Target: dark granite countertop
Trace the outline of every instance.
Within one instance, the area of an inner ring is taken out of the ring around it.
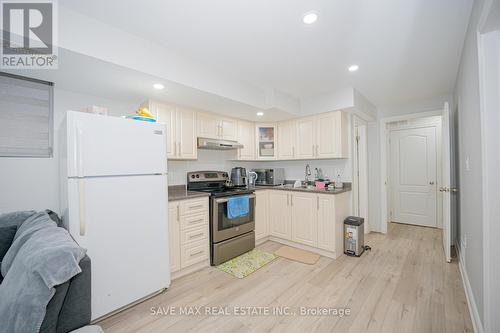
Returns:
[[[168,201],[173,201],[189,199],[201,197],[208,197],[209,193],[190,191],[187,190],[185,185],[176,185],[172,186],[168,186]]]
[[[305,192],[310,193],[329,194],[334,195],[344,193],[352,190],[351,183],[347,182],[343,184],[343,188],[339,189],[332,190],[318,189],[314,187],[312,188],[293,188],[293,184],[289,184],[276,186],[256,186],[255,189],[258,190],[281,190],[288,191]]]

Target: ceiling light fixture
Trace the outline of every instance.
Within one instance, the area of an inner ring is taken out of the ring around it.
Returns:
[[[359,66],[354,64],[352,65],[348,68],[349,72],[354,72],[358,70],[359,68]]]
[[[164,89],[164,85],[163,85],[159,83],[155,83],[154,85],[153,83],[153,88],[159,90],[160,90]]]
[[[308,25],[313,23],[317,21],[318,19],[318,13],[314,11],[310,11],[310,12],[305,13],[302,20],[303,20],[303,23],[308,24]]]
[[[257,112],[256,115],[260,117],[264,115],[264,112]]]

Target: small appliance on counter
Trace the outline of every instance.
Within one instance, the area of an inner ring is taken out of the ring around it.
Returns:
[[[271,186],[284,185],[285,179],[284,168],[275,168],[271,169],[253,169],[251,170],[257,174],[256,185],[261,186]]]
[[[344,252],[346,255],[359,257],[363,253],[365,249],[364,242],[364,218],[360,217],[350,216],[344,220]]]
[[[253,171],[249,171],[248,174],[247,181],[248,185],[246,185],[250,188],[254,188],[256,184],[258,177],[257,173]]]
[[[231,183],[236,187],[240,187],[247,186],[247,173],[245,168],[241,167],[233,167],[231,171]]]

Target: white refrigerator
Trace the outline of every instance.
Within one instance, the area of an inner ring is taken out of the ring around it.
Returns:
[[[167,179],[166,130],[165,125],[115,117],[68,111],[60,131],[61,208],[64,224],[79,245],[87,249],[91,259],[92,293],[92,320],[98,319],[170,286],[168,219],[168,192]]]

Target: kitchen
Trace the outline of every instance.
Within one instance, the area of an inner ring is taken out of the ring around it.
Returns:
[[[343,253],[343,221],[351,208],[350,183],[342,184],[340,168],[335,170],[336,165],[345,168],[349,153],[350,115],[344,112],[334,112],[322,115],[270,123],[256,123],[172,105],[150,101],[145,103],[154,117],[167,125],[169,136],[169,170],[176,170],[169,172],[169,200],[170,222],[174,231],[170,235],[172,272],[176,277],[207,265],[208,251],[208,234],[204,225],[186,232],[195,233],[199,242],[179,246],[186,237],[181,217],[189,214],[183,206],[191,201],[191,206],[203,205],[206,215],[210,206],[209,222],[212,227],[218,222],[212,221],[217,214],[217,200],[211,198],[208,204],[202,202],[196,190],[209,192],[211,185],[215,186],[210,192],[223,191],[224,185],[227,189],[225,196],[235,195],[233,188],[240,191],[250,189],[241,194],[256,193],[251,198],[251,205],[256,210],[250,214],[251,228],[233,235],[241,235],[225,245],[212,243],[210,263],[217,265],[253,249],[255,245],[270,240],[276,241],[333,258]],[[339,175],[328,189],[329,175],[322,175],[322,168],[316,168],[313,177],[310,164],[318,162]],[[300,178],[287,178],[298,166],[290,168],[281,167],[281,163],[300,161],[298,165],[305,164]],[[179,160],[189,160],[189,171],[176,177],[181,169]],[[217,159],[212,166],[206,162],[209,158]],[[314,182],[321,178],[317,189]],[[274,167],[262,170],[262,165]],[[217,258],[219,252],[224,254],[221,259]],[[247,232],[255,230],[251,237]],[[192,218],[201,212],[195,211]],[[294,140],[297,136],[304,140]],[[213,185],[216,180],[221,183]],[[248,169],[237,165],[245,165]]]

